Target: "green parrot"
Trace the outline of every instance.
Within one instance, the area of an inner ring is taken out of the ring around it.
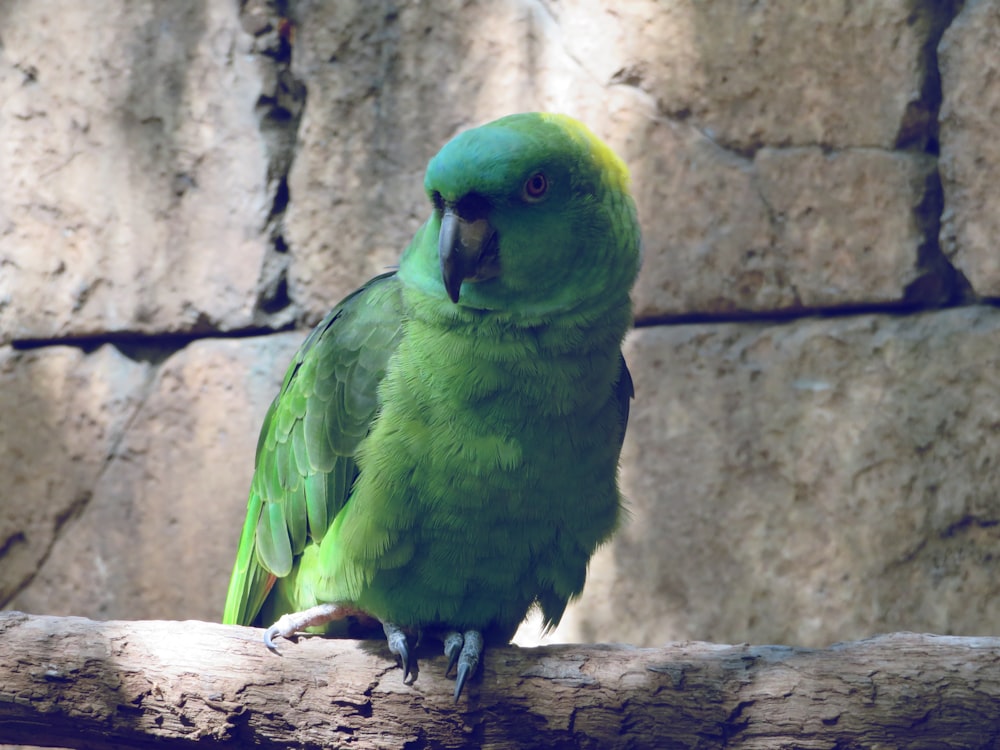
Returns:
[[[265,643],[360,612],[381,621],[391,651],[400,658],[404,680],[416,675],[415,638],[439,637],[456,677],[455,700],[480,663],[484,643],[507,643],[532,606],[540,607],[547,629],[558,623],[569,600],[581,593],[590,556],[615,530],[622,508],[616,473],[634,386],[620,349],[632,319],[630,293],[641,259],[640,233],[626,166],[586,126],[563,114],[515,114],[457,135],[430,161],[423,184],[433,210],[403,254],[397,271],[376,277],[339,303],[309,335],[292,362],[260,431],[246,517],[225,604],[224,622],[247,625],[275,622],[264,632]]]

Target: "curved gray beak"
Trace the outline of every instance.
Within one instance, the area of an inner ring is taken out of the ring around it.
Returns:
[[[463,218],[451,207],[444,209],[441,221],[438,250],[443,283],[452,303],[458,303],[462,283],[467,280],[475,282],[493,278],[499,274],[498,246],[496,232],[486,218],[479,218],[471,221]]]

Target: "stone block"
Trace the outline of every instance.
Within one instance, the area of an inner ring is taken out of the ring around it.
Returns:
[[[130,360],[109,344],[88,355],[73,347],[51,347],[29,351],[16,351],[8,347],[0,348],[0,474],[4,478],[0,496],[0,609],[18,592],[32,585],[38,568],[50,555],[54,545],[91,500],[110,458],[143,400],[150,373],[150,366]]]
[[[255,110],[262,84],[251,49],[253,40],[241,30],[235,4],[191,2],[162,3],[110,1],[94,4],[7,3],[0,61],[0,174],[0,341],[101,336],[116,332],[143,332],[229,330],[253,325],[260,281],[269,246],[264,229],[272,203],[264,141]]]
[[[637,317],[641,320],[700,314],[724,314],[943,301],[950,292],[948,276],[940,277],[941,267],[926,262],[924,248],[935,243],[935,225],[930,214],[937,198],[936,160],[924,155],[868,148],[826,152],[818,148],[759,149],[752,161],[722,150],[687,126],[651,121],[645,128],[624,141],[620,150],[633,166],[637,202],[644,227],[647,255],[635,292]]]
[[[748,154],[763,146],[802,146],[890,148],[926,145],[932,131],[934,107],[925,87],[926,77],[933,72],[930,48],[950,20],[949,3],[885,2],[849,2],[845,0],[785,0],[736,6],[723,0],[668,2],[633,0],[623,3],[586,0],[580,2],[548,4],[568,55],[599,82],[639,88],[655,100],[658,111],[670,118],[693,121],[706,135],[733,150]]]
[[[1000,140],[997,136],[997,124],[1000,120],[1000,61],[996,52],[1000,47],[1000,3],[995,0],[975,0],[968,3],[944,36],[939,51],[944,99],[940,113],[941,169],[945,198],[945,210],[942,218],[941,245],[946,254],[966,277],[975,293],[990,298],[1000,298],[1000,208]]]
[[[290,333],[249,339],[204,339],[188,345],[160,365],[141,405],[114,436],[112,452],[71,519],[65,521],[32,582],[4,606],[37,613],[82,615],[97,619],[186,619],[219,620],[242,526],[259,427],[303,334]],[[27,504],[44,502],[50,457],[35,472],[40,487],[21,499]],[[99,380],[82,383],[80,396],[108,386]]]
[[[989,633],[1000,617],[1000,311],[985,306],[903,317],[871,316],[803,320],[783,325],[697,325],[643,329],[632,333],[626,353],[637,387],[623,458],[623,483],[631,513],[613,541],[594,558],[583,598],[572,606],[554,638],[573,641],[614,640],[649,646],[682,639],[817,646],[899,630],[964,635]]]
[[[927,269],[920,266],[922,247],[935,241],[926,211],[936,194],[936,160],[927,155],[879,150],[855,149],[829,153],[815,147],[799,149],[761,149],[754,159],[761,196],[767,205],[776,234],[772,253],[780,258],[777,264],[785,276],[796,307],[830,308],[902,302]],[[922,300],[936,304],[943,299]]]

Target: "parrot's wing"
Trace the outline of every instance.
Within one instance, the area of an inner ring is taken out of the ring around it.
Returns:
[[[258,614],[276,578],[287,576],[309,540],[319,542],[347,499],[357,472],[353,456],[360,441],[366,436],[377,408],[377,389],[402,333],[400,287],[394,273],[378,276],[346,298],[310,333],[291,363],[279,393],[268,410],[259,438],[247,512],[224,610],[223,623],[250,625]]]

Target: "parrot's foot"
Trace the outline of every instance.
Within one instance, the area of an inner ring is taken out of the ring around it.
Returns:
[[[484,642],[482,634],[475,630],[468,630],[463,633],[458,631],[452,631],[446,634],[443,640],[445,654],[449,660],[446,672],[446,677],[457,664],[456,683],[453,699],[457,702],[468,679],[475,674],[481,659]]]
[[[406,633],[399,627],[386,621],[383,626],[390,651],[399,657],[404,673],[403,678],[404,684],[411,684],[417,679],[418,668],[414,653],[414,649],[408,640]],[[408,677],[412,675],[413,679],[408,681]]]
[[[315,606],[303,611],[283,615],[265,631],[263,638],[265,645],[272,651],[279,653],[273,641],[275,636],[280,636],[287,639],[292,637],[295,633],[308,627],[325,624],[333,620],[342,618],[345,614],[341,607],[329,603]]]

